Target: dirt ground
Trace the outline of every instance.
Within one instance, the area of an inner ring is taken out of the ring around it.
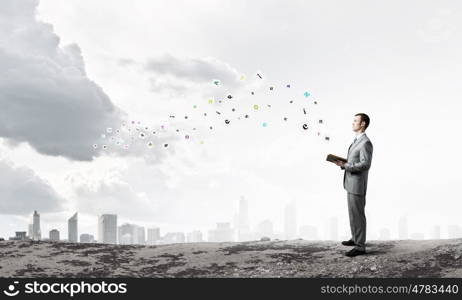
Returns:
[[[326,241],[309,241],[303,240],[230,243],[192,243],[151,246],[88,244],[40,241],[0,241],[0,277],[228,277],[454,277],[462,277],[462,238],[449,240],[433,240],[369,241],[366,245],[368,254],[351,258],[344,255],[351,247],[341,246],[340,242]]]

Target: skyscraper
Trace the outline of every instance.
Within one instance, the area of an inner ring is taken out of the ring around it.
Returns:
[[[147,231],[147,244],[149,245],[153,245],[160,241],[161,238],[160,233],[160,228],[156,228],[158,227],[154,228],[148,228]]]
[[[32,234],[32,239],[35,240],[40,240],[41,238],[40,219],[40,214],[35,210],[33,215]]]
[[[162,243],[165,244],[180,243],[184,243],[185,241],[185,236],[183,232],[170,232],[166,233],[162,240]]]
[[[208,241],[211,242],[222,242],[233,241],[233,231],[230,225],[230,223],[226,222],[219,222],[216,229],[209,230],[208,237]]]
[[[10,237],[9,240],[25,240],[27,239],[26,232],[24,231],[17,232],[19,231],[15,232],[15,236],[14,237]]]
[[[236,218],[236,222],[235,226],[237,233],[237,237],[238,241],[246,241],[251,239],[250,232],[249,215],[248,206],[248,202],[243,195],[242,197],[241,195],[239,202],[238,212]]]
[[[186,238],[187,242],[192,243],[204,242],[203,241],[202,232],[198,230],[193,230],[195,231],[189,232],[188,231],[187,236]]]
[[[78,241],[78,213],[76,212],[68,221],[68,241],[70,242],[77,243]]]
[[[134,224],[132,224],[126,223],[118,227],[118,232],[119,244],[145,244],[145,228]]]
[[[284,230],[285,238],[288,239],[292,239],[296,238],[297,232],[297,226],[296,209],[296,205],[295,201],[292,201],[284,207]]]
[[[135,225],[134,234],[134,239],[133,243],[135,244],[144,245],[146,244],[146,232],[144,227],[142,226]]]
[[[132,233],[121,233],[120,228],[119,226],[118,241],[118,243],[121,245],[128,245],[133,244],[133,238]]]
[[[93,243],[95,242],[94,237],[93,235],[89,234],[81,234],[80,237],[80,243]]]
[[[33,224],[28,224],[28,238],[31,239],[33,238]]]
[[[51,241],[59,241],[60,239],[60,234],[58,230],[56,229],[52,229],[49,233],[49,237]]]
[[[103,243],[116,244],[117,242],[117,215],[113,214],[103,214],[98,217],[98,242]]]

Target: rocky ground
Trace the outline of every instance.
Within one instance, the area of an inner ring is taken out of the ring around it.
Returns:
[[[436,240],[371,241],[366,245],[368,254],[351,258],[343,254],[352,247],[341,246],[339,242],[295,240],[291,241],[260,241],[237,243],[193,243],[152,246],[86,244],[56,242],[32,241],[0,241],[0,277],[462,277],[462,239]]]

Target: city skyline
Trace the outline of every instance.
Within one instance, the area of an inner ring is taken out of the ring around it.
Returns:
[[[64,232],[54,228],[50,230],[48,238],[41,236],[41,230],[42,226],[39,211],[35,210],[31,217],[32,223],[28,225],[29,233],[25,231],[16,231],[16,235],[9,238],[18,239],[28,237],[34,239],[44,239],[74,242],[91,242],[123,244],[142,244],[153,245],[158,243],[201,242],[249,241],[264,238],[277,239],[281,240],[302,238],[308,240],[331,240],[335,241],[349,239],[348,234],[340,234],[341,228],[338,216],[333,216],[326,220],[324,228],[324,236],[316,226],[305,224],[297,225],[296,216],[296,202],[292,200],[285,205],[283,213],[283,228],[275,231],[273,221],[269,219],[263,220],[254,226],[250,226],[248,201],[244,196],[240,196],[237,211],[234,215],[234,226],[229,222],[215,222],[216,227],[202,231],[197,229],[191,228],[173,232],[167,231],[162,235],[162,228],[155,226],[141,226],[132,222],[124,222],[118,225],[118,216],[114,214],[104,214],[97,216],[98,222],[97,235],[82,233],[79,240],[78,229],[78,212],[74,213],[67,221],[68,225],[68,239],[60,239]],[[398,220],[395,239],[389,228],[381,228],[376,232],[368,232],[369,240],[414,239],[438,239],[442,238],[440,225],[433,224],[428,233],[416,231],[409,231],[408,218],[402,215]],[[447,225],[446,238],[462,238],[462,226],[454,224]]]
[[[249,202],[249,226],[254,227],[265,220],[271,220],[274,232],[284,231],[284,206],[295,199],[297,231],[301,225],[315,226],[321,239],[337,234],[325,228],[331,217],[338,217],[339,237],[349,234],[342,170],[325,160],[328,153],[345,156],[354,136],[351,127],[352,117],[359,112],[367,113],[372,120],[366,132],[374,145],[374,156],[369,175],[366,214],[370,236],[380,236],[380,228],[389,228],[391,237],[397,237],[399,216],[408,216],[408,230],[401,236],[439,235],[431,226],[441,225],[440,236],[457,235],[459,231],[447,227],[460,222],[459,190],[461,162],[441,154],[441,148],[433,139],[444,140],[453,154],[462,151],[462,142],[457,137],[462,126],[460,92],[461,63],[460,2],[388,1],[384,2],[308,1],[205,1],[200,4],[184,1],[138,1],[136,6],[124,1],[80,0],[58,1],[51,0],[29,1],[3,0],[1,9],[0,94],[0,236],[10,236],[18,229],[27,231],[33,209],[39,210],[42,223],[39,234],[44,237],[54,228],[60,229],[62,239],[68,237],[66,221],[78,211],[79,232],[97,236],[97,214],[118,214],[120,223],[134,223],[147,227],[151,223],[168,232],[178,232],[189,228],[206,232],[215,228],[217,222],[235,223],[236,202],[242,194]],[[129,148],[117,138],[128,125],[135,131],[148,129],[147,134],[130,136],[135,140]],[[431,157],[438,157],[438,163],[425,163]],[[240,230],[245,235],[245,223]]]

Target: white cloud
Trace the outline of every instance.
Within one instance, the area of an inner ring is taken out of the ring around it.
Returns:
[[[41,212],[57,212],[63,209],[64,200],[53,188],[49,183],[37,176],[34,171],[24,166],[14,166],[11,162],[4,160],[0,160],[0,211],[2,214],[21,215],[30,214],[33,210],[37,210]]]
[[[170,76],[178,80],[184,80],[195,83],[211,85],[213,79],[219,79],[223,84],[235,89],[240,83],[238,71],[226,63],[212,57],[198,58],[185,58],[181,59],[170,55],[165,55],[160,57],[150,59],[146,65],[146,70],[159,75]]]
[[[55,156],[63,156],[76,160],[90,160],[99,152],[93,150],[91,146],[99,136],[103,128],[119,123],[123,114],[112,102],[102,89],[85,75],[85,67],[80,49],[75,43],[61,48],[59,38],[53,31],[53,27],[37,20],[34,12],[39,1],[21,1],[7,0],[2,2],[2,9],[0,13],[0,104],[0,135],[12,143],[27,142],[40,153]]]

